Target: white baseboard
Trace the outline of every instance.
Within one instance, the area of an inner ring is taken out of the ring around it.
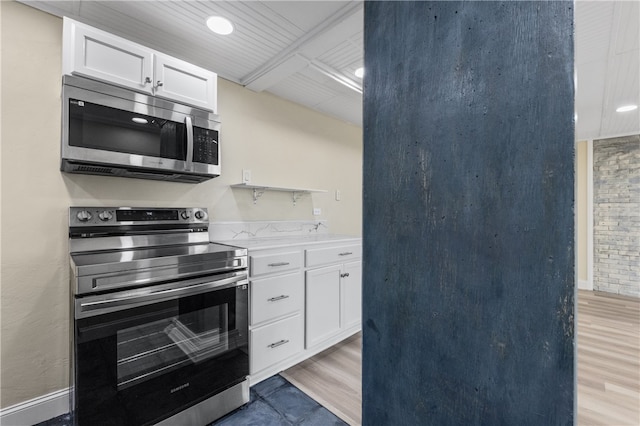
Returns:
[[[593,291],[593,288],[591,284],[588,280],[578,280],[578,289],[583,290],[588,290]]]
[[[69,413],[69,389],[67,388],[44,395],[0,410],[0,425],[5,426],[29,426]]]

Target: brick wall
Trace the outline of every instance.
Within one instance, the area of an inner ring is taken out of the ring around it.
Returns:
[[[631,296],[640,297],[640,135],[600,140],[594,141],[593,148],[594,169],[593,173],[594,187],[594,290]]]

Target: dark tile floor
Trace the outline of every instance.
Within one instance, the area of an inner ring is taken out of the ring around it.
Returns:
[[[249,403],[211,424],[208,426],[343,426],[348,425],[304,393],[280,376],[276,375],[252,387]],[[71,415],[67,414],[41,423],[35,426],[72,426]],[[182,426],[198,426],[196,425],[178,425]]]

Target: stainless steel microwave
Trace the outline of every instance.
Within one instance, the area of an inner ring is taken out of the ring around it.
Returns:
[[[66,172],[197,183],[220,175],[220,124],[218,116],[207,111],[81,77],[64,76],[62,94],[63,110],[61,161],[61,170]]]

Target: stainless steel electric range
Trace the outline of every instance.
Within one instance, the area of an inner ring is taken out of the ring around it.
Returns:
[[[205,425],[249,401],[248,308],[247,249],[209,242],[207,210],[202,208],[170,208],[72,207],[69,213],[69,235],[72,300],[72,414],[76,425]]]

